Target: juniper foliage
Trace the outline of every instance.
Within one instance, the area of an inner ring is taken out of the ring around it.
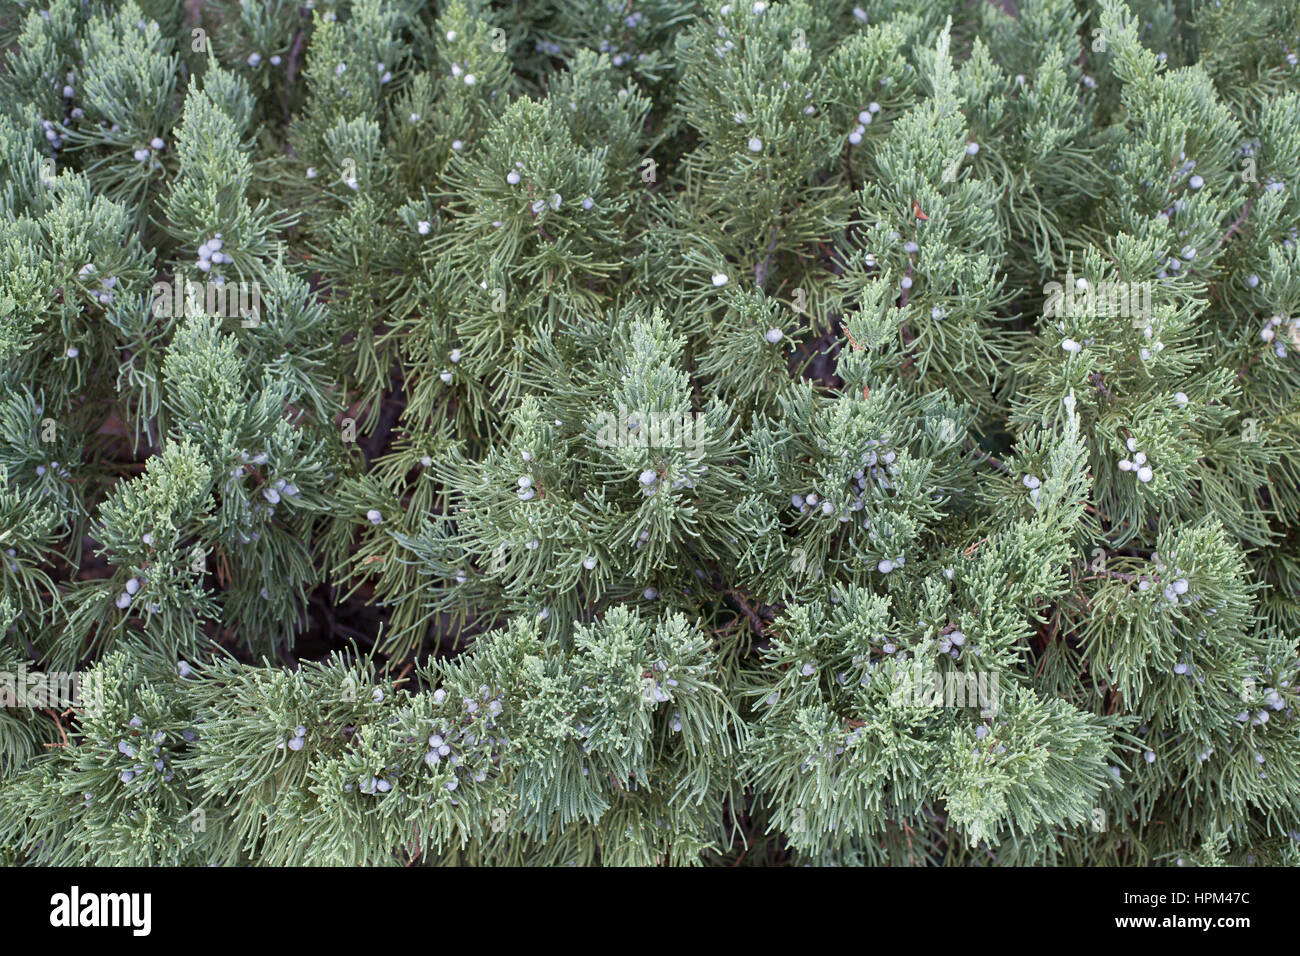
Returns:
[[[1191,865],[1300,863],[1300,370],[1300,6],[1268,0],[1026,0],[1014,5],[914,0],[520,2],[67,0],[4,0],[0,14],[0,701],[0,859],[18,864]],[[77,674],[78,700],[34,692],[30,674]]]

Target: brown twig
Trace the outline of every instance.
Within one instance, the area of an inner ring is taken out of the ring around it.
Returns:
[[[299,59],[301,54],[303,42],[303,30],[297,30],[290,50],[286,67],[286,87],[292,86],[297,69]]]
[[[982,459],[1007,475],[1011,474],[1009,467],[999,459],[990,453],[986,452],[981,449],[972,446],[968,449]]]
[[[766,637],[765,629],[766,625],[761,617],[750,605],[743,594],[733,588],[728,588],[724,593],[739,604],[741,611],[745,615],[754,631],[761,637]]]
[[[844,155],[844,167],[847,179],[851,190],[856,193],[858,188],[855,181],[852,170],[851,159],[852,143],[846,143]],[[849,227],[851,232],[852,226]]]
[[[1099,370],[1092,375],[1092,380],[1104,398],[1108,403],[1112,401],[1112,397],[1111,393],[1105,384],[1102,374]]]
[[[44,747],[66,748],[69,742],[66,732],[60,720],[60,715],[52,709],[48,709],[44,712],[48,714],[54,719],[62,739],[62,743],[53,743],[45,744]],[[69,712],[68,710],[65,715]]]
[[[913,847],[912,836],[913,832],[909,825],[905,821],[900,819],[899,822],[905,833],[908,847],[908,853],[909,863],[913,857]]]
[[[757,286],[762,289],[765,283],[767,272],[770,267],[778,242],[777,224],[774,224],[771,228],[770,241],[764,258],[755,267],[755,278]]]
[[[1206,257],[1211,255],[1240,229],[1246,220],[1253,206],[1254,199],[1252,196],[1247,202],[1241,214],[1236,221],[1235,220],[1224,234],[1206,253]]]

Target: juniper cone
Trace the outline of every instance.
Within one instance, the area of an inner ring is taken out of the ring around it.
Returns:
[[[9,864],[1300,865],[1300,252],[1300,6],[1274,0],[1022,0],[1014,5],[944,0],[283,2],[4,2],[0,30],[0,699],[19,701],[10,674],[83,677],[96,699],[0,708],[0,861]]]

